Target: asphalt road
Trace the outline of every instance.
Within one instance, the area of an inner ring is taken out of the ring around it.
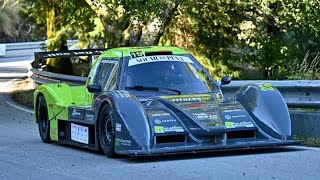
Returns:
[[[102,179],[150,179],[154,180],[175,179],[273,179],[320,179],[320,148],[310,148],[293,146],[284,148],[269,149],[263,150],[249,150],[227,152],[166,156],[143,158],[134,158],[122,157],[114,159],[108,158],[100,153],[96,152],[55,143],[47,144],[43,144],[38,134],[37,126],[33,121],[33,113],[12,107],[6,102],[9,100],[7,95],[9,90],[8,86],[11,80],[18,77],[25,76],[27,72],[26,67],[29,61],[24,61],[12,62],[8,60],[3,63],[0,58],[0,179]]]

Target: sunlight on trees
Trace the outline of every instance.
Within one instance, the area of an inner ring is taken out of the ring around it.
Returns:
[[[28,17],[29,22],[36,24],[38,34],[34,37],[47,39],[47,50],[59,49],[66,39],[78,39],[81,48],[100,47],[108,47],[154,45],[172,45],[184,48],[192,52],[211,73],[218,78],[225,75],[229,75],[236,79],[287,79],[308,78],[319,79],[319,63],[320,2],[313,0],[238,0],[234,1],[222,0],[159,0],[155,1],[137,0],[133,1],[128,0],[23,0],[24,7],[21,12]],[[0,24],[2,16],[0,10]],[[6,31],[0,28],[1,32]]]

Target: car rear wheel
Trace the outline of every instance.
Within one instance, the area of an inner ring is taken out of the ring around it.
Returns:
[[[41,138],[44,143],[48,143],[50,140],[50,124],[48,116],[48,111],[46,101],[44,96],[39,96],[39,102],[37,108],[37,115],[38,119],[37,120],[38,124],[39,132]]]
[[[108,157],[115,157],[116,154],[114,150],[115,140],[115,135],[114,122],[112,118],[112,114],[111,109],[109,105],[104,105],[104,106],[101,111],[99,118],[99,134],[100,144],[103,151]]]

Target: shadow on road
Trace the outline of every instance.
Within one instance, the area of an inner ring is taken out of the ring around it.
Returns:
[[[259,149],[241,150],[236,150],[217,152],[194,153],[185,154],[167,155],[154,156],[146,157],[133,157],[124,159],[124,161],[128,162],[129,163],[148,163],[162,161],[173,161],[190,159],[209,158],[216,158],[234,156],[246,156],[262,154],[269,154],[278,153],[289,152],[304,151],[307,149],[300,149],[289,147],[278,147],[276,148]]]
[[[163,161],[169,161],[186,160],[206,158],[215,158],[235,156],[247,156],[263,154],[268,154],[281,153],[285,152],[287,153],[301,151],[305,151],[309,149],[307,149],[290,147],[277,147],[273,148],[260,149],[240,150],[233,150],[217,152],[209,152],[193,153],[179,154],[163,155],[151,156],[135,157],[131,157],[122,155],[118,155],[117,157],[112,159],[114,160],[126,163],[149,163]],[[85,152],[91,155],[94,155],[101,156],[101,158],[107,158],[108,160],[108,157],[104,155],[102,151],[97,151],[65,144],[55,143],[53,143],[49,145],[59,146],[65,148],[71,149],[73,151],[78,151]]]

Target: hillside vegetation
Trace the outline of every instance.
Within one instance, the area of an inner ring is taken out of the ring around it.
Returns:
[[[100,47],[108,47],[154,45],[170,45],[184,48],[193,53],[210,72],[214,77],[220,77],[224,75],[229,75],[236,79],[320,79],[319,42],[320,22],[320,2],[316,0],[201,0],[194,1],[190,0],[137,0],[133,1],[129,0],[23,0],[16,4],[12,0],[0,10],[0,31],[2,39],[10,38],[15,36],[23,38],[27,36],[16,35],[20,32],[21,19],[29,21],[29,25],[23,28],[35,26],[35,31],[32,36],[34,40],[47,39],[47,50],[59,50],[65,43],[67,39],[78,39],[81,48]]]

